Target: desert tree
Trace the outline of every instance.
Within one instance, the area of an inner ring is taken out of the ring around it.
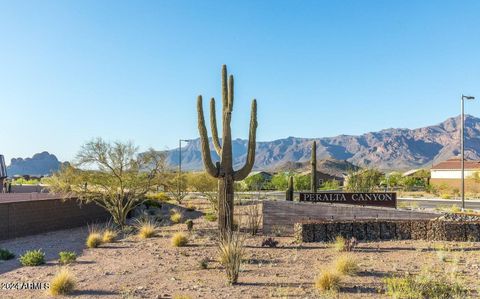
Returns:
[[[375,169],[365,169],[357,171],[350,171],[346,179],[346,187],[345,185],[347,191],[356,192],[371,192],[378,188],[384,175],[383,173]]]
[[[176,172],[168,172],[164,177],[163,181],[164,183],[165,190],[170,198],[173,198],[178,204],[182,204],[183,201],[188,194],[188,184],[187,177],[185,173],[180,174],[180,175]]]
[[[218,210],[218,196],[217,192],[218,184],[217,179],[210,176],[204,172],[199,173],[193,173],[188,176],[188,184],[190,188],[194,191],[199,193],[207,199],[211,205],[211,206],[216,213]]]
[[[99,137],[83,145],[76,157],[74,164],[65,167],[51,177],[48,182],[52,191],[58,193],[62,193],[66,197],[74,197],[83,202],[88,203],[93,202],[108,211],[117,225],[124,226],[129,212],[144,202],[146,193],[154,190],[160,175],[165,169],[165,155],[152,149],[140,154],[138,148],[131,142],[107,142]]]

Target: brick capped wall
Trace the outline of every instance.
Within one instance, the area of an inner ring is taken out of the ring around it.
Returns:
[[[306,203],[283,201],[264,201],[262,210],[263,212],[263,232],[267,234],[276,233],[287,235],[292,235],[294,231],[294,224],[306,221],[321,221],[364,220],[373,219],[388,220],[433,219],[442,214],[416,211],[401,210],[390,208],[369,207],[348,205],[324,203]]]
[[[109,220],[110,216],[104,209],[94,204],[81,204],[75,199],[46,198],[48,199],[18,200],[10,200],[0,201],[0,240],[8,239],[51,231],[82,226],[91,223]]]

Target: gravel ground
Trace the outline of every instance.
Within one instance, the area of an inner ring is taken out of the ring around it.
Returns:
[[[72,295],[79,298],[170,298],[180,295],[186,295],[192,298],[313,298],[319,297],[313,286],[313,280],[320,270],[325,269],[339,254],[328,244],[296,244],[291,237],[275,237],[280,242],[278,248],[264,248],[260,246],[265,236],[249,237],[246,241],[246,260],[237,286],[226,286],[223,267],[217,261],[217,251],[215,240],[215,224],[206,221],[202,218],[196,218],[194,232],[189,235],[190,243],[187,247],[173,248],[169,241],[174,232],[187,230],[184,224],[161,227],[156,238],[141,240],[132,234],[115,243],[104,245],[96,249],[85,249],[84,241],[88,232],[87,227],[66,230],[1,242],[0,247],[6,248],[18,255],[29,249],[44,249],[48,261],[45,265],[37,267],[22,267],[17,259],[0,263],[0,282],[2,286],[0,298],[48,298],[45,290],[3,290],[4,283],[19,282],[49,282],[60,267],[58,263],[58,251],[73,250],[79,254],[77,263],[68,266],[77,279],[76,291]],[[393,275],[402,275],[406,273],[417,273],[426,267],[441,273],[452,271],[459,274],[470,289],[476,289],[480,276],[480,243],[404,241],[361,243],[354,254],[359,261],[361,270],[355,277],[344,277],[338,298],[387,298],[382,292],[384,278]],[[439,247],[446,247],[446,262],[441,262],[435,250]],[[208,270],[199,269],[200,261],[205,258],[209,258]]]

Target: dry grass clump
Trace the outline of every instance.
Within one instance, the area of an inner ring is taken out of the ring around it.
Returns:
[[[138,231],[138,236],[142,239],[146,239],[154,237],[156,233],[158,227],[156,222],[152,220],[148,219],[143,219],[138,221],[136,226]]]
[[[338,252],[342,252],[345,251],[346,247],[346,240],[345,238],[341,236],[337,236],[333,244],[334,249]]]
[[[219,241],[219,259],[221,264],[225,267],[227,279],[227,282],[232,285],[237,283],[241,265],[244,254],[244,238],[238,233],[233,233],[223,240]]]
[[[50,283],[50,287],[49,291],[50,295],[55,296],[62,295],[66,295],[70,293],[74,290],[76,284],[75,281],[74,277],[68,269],[64,268],[62,268],[54,277],[51,281]]]
[[[347,239],[342,236],[337,236],[334,241],[333,244],[333,248],[338,252],[348,252],[353,251],[358,244],[358,242],[355,238]]]
[[[416,276],[394,277],[384,279],[385,285],[385,291],[387,295],[393,298],[403,299],[404,298],[412,299],[435,298],[466,298],[467,290],[461,283],[453,279],[449,279],[445,276],[438,273],[427,272]]]
[[[341,279],[341,275],[336,271],[329,269],[322,271],[315,279],[315,288],[320,291],[337,291],[340,287]]]
[[[178,232],[180,233],[175,233],[172,238],[171,241],[172,246],[177,247],[183,247],[187,245],[188,243],[188,239],[186,235],[182,233]]]
[[[182,214],[177,211],[172,211],[174,212],[170,215],[170,219],[173,223],[177,223],[176,224],[181,222],[182,218]]]
[[[102,243],[102,235],[98,232],[90,232],[87,238],[86,242],[86,246],[89,248],[95,248],[99,247]]]
[[[104,231],[102,237],[102,242],[105,243],[111,243],[115,242],[118,236],[118,234],[115,230],[106,228]]]
[[[344,254],[339,257],[335,260],[333,264],[336,271],[341,274],[348,275],[352,275],[356,274],[359,270],[358,262],[354,256],[350,254]]]

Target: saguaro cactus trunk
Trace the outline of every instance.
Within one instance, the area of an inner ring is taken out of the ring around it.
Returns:
[[[316,145],[316,141],[314,141],[312,145],[311,162],[311,192],[317,192],[317,169],[316,150],[317,146]]]
[[[289,201],[293,201],[294,194],[293,177],[294,176],[289,176],[288,183],[288,188],[286,192],[286,200]]]
[[[205,122],[203,110],[202,96],[200,94],[197,100],[198,126],[201,140],[202,150],[202,156],[205,169],[208,174],[219,180],[218,187],[218,226],[221,238],[224,238],[231,233],[233,226],[234,204],[234,182],[242,180],[246,178],[252,169],[255,161],[257,118],[257,103],[255,99],[252,100],[249,138],[246,163],[243,167],[237,170],[233,169],[231,122],[234,99],[234,80],[232,75],[230,75],[227,83],[227,70],[226,65],[222,65],[222,140],[219,139],[217,127],[215,99],[213,97],[210,102],[210,119],[213,145],[221,160],[214,164],[211,157],[210,148],[210,144]]]

